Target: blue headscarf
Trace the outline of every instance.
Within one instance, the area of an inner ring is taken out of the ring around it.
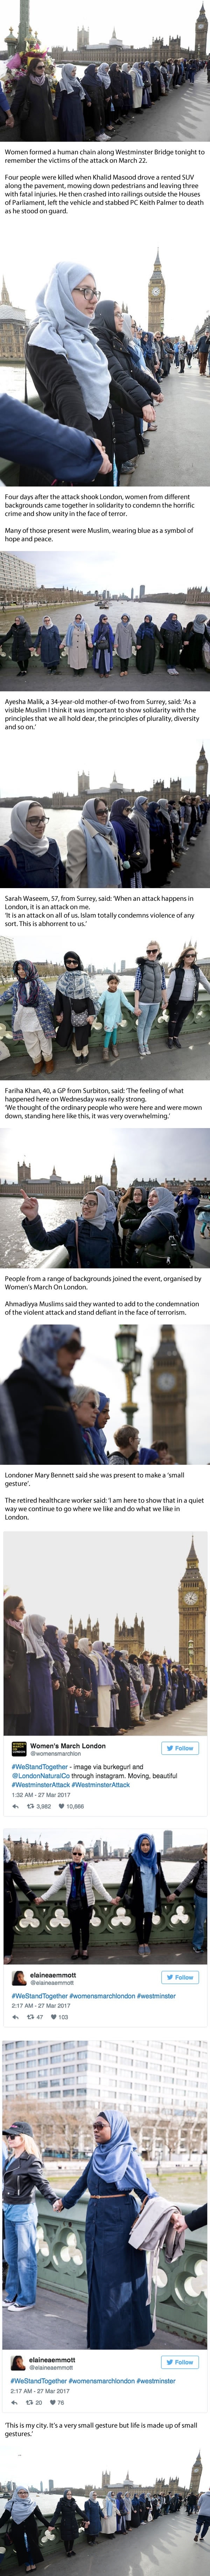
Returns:
[[[157,1853],[153,1836],[145,1836],[149,1843],[149,1853],[143,1854],[142,1845],[145,1839],[144,1835],[140,1834],[136,1839],[134,1847],[132,1847],[132,1857],[134,1857],[138,1869],[141,1870],[141,1860],[144,1860],[147,1867],[156,1876],[158,1871]]]
[[[111,2135],[110,2140],[103,2145],[95,2145],[93,2156],[93,2170],[100,2178],[104,2177],[109,2182],[116,2182],[118,2189],[122,2189],[125,2181],[130,2189],[134,2183],[139,2190],[145,2194],[150,2195],[150,2184],[140,2161],[137,2148],[132,2140],[129,2121],[123,2114],[105,2107],[104,2116],[110,2124]]]
[[[106,1459],[106,1433],[104,1428],[101,1429],[99,1425],[99,1415],[110,1399],[100,1391],[99,1396],[98,1413],[97,1411],[96,1420],[93,1433],[93,1449],[95,1458],[103,1463]]]
[[[181,634],[182,630],[181,628],[181,624],[177,617],[175,618],[175,611],[169,613],[167,617],[163,623],[162,631],[165,633],[171,633],[174,628],[176,622],[176,633]]]
[[[66,633],[66,644],[68,648],[72,646],[73,635],[75,630],[76,625],[79,623],[79,628],[80,632],[85,633],[85,621],[81,616],[78,621],[78,613],[73,622],[69,626]]]
[[[96,800],[88,798],[82,810],[81,820],[86,842],[88,885],[96,885],[119,884],[119,876],[118,863],[116,855],[116,837],[109,818],[107,815],[107,822],[102,824],[95,809]]]
[[[13,971],[13,975],[17,977],[18,991],[18,999],[26,1008],[30,1006],[37,1008],[39,998],[40,984],[39,977],[33,963],[21,958],[14,964]],[[24,981],[19,977],[18,968],[20,962],[24,970]],[[29,983],[29,994],[27,995],[26,987]]]
[[[29,1333],[25,1335],[20,1348],[21,1358],[37,1372],[39,1376],[62,1392],[62,1379],[60,1370],[57,1363],[57,1354],[59,1350],[65,1343],[69,1344],[75,1337],[75,1326],[63,1325],[62,1319],[60,1325],[33,1325]],[[71,1403],[71,1392],[70,1381],[65,1380],[65,1386],[68,1398]],[[81,1345],[81,1332],[78,1328],[78,1345]]]
[[[136,636],[136,642],[142,641],[145,635],[148,632],[150,638],[154,639],[154,624],[151,615],[146,613],[146,617],[147,623],[145,623],[145,617],[143,622],[139,625]]]

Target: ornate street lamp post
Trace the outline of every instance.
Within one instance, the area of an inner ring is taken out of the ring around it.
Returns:
[[[132,1430],[134,1420],[134,1416],[138,1409],[137,1405],[133,1400],[133,1391],[137,1377],[141,1374],[142,1352],[136,1347],[137,1335],[137,1326],[127,1326],[121,1328],[115,1336],[116,1342],[117,1359],[124,1371],[126,1383],[126,1402],[122,1406],[122,1411],[125,1415],[128,1428]]]

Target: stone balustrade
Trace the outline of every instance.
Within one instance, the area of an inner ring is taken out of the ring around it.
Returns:
[[[192,2236],[187,2227],[184,2252],[173,2265],[166,2258],[164,2250],[160,2253],[157,2301],[157,2329],[167,2331],[169,2339],[178,2334],[182,2343],[206,2343],[207,2321],[207,2230],[198,2226]],[[37,2195],[38,2217],[38,2284],[43,2290],[44,2282],[49,2290],[60,2289],[63,2294],[86,2303],[88,2298],[86,2265],[85,2226],[88,2195],[86,2191],[83,2198],[68,2210],[57,2216],[41,2196]],[[151,2314],[154,2309],[154,2287],[152,2287]],[[187,2218],[187,2207],[181,2199],[181,2205]],[[174,2176],[174,2200],[176,2200],[176,2185]]]
[[[28,1900],[20,1898],[20,1917],[18,1937],[18,1954],[21,1960],[38,1957],[38,1945],[46,1944],[46,1964],[53,1960],[54,1952],[70,1957],[73,1950],[70,1925],[65,1903],[65,1890],[61,1891],[50,1900],[46,1891],[37,1890],[42,1896],[42,1901],[38,1909],[35,1904],[36,1878],[33,1891],[29,1889]],[[115,1883],[109,1891],[109,1901],[106,1906],[95,1892],[93,1913],[90,1925],[90,1953],[94,1961],[94,1949],[99,1947],[103,1957],[112,1946],[113,1956],[125,1955],[135,1937],[135,1926],[134,1917],[122,1901],[117,1911],[113,1909],[113,1899],[117,1889]],[[153,1920],[150,1945],[151,1951],[155,1961],[156,1942],[166,1956],[186,1944],[192,1945],[194,1914],[193,1891],[191,1887],[180,1896],[178,1889],[170,1907],[163,1896],[161,1920],[157,1914]],[[17,1958],[17,1938],[13,1955]],[[179,1864],[181,1878],[183,1864]],[[106,1877],[106,1863],[103,1870]],[[204,1940],[206,1949],[206,1929]]]

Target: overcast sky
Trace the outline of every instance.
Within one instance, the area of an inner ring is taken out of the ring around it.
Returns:
[[[184,330],[189,338],[197,323],[202,323],[209,301],[208,204],[207,154],[202,163],[202,208],[190,211],[190,259],[189,254],[189,213],[178,206],[175,212],[165,207],[159,215],[148,207],[144,219],[137,215],[135,208],[129,208],[129,225],[126,209],[108,210],[104,222],[104,212],[76,208],[63,218],[27,221],[27,226],[15,227],[12,216],[5,222],[2,202],[2,265],[10,299],[25,310],[27,318],[34,319],[37,294],[43,289],[57,263],[84,259],[84,272],[92,270],[100,296],[114,296],[136,314],[137,321],[144,327],[148,318],[148,284],[158,246],[166,289],[164,315],[164,327],[173,333]]]
[[[120,0],[116,20],[116,59],[119,41],[125,43],[125,54],[127,45],[135,43],[138,51],[141,41],[146,41],[148,54],[152,38],[161,30],[163,37],[169,39],[171,27],[171,9],[170,0],[162,0],[158,11],[157,0],[149,0],[148,9],[146,0],[141,9],[141,37],[139,22],[139,0],[132,0],[132,7],[129,11],[129,0]],[[66,44],[69,51],[70,39],[74,50],[77,45],[78,13],[78,0],[71,0],[71,21],[69,25],[69,0],[61,0],[60,10],[57,0],[42,0],[40,31],[41,42],[50,47],[59,43]],[[192,14],[191,0],[180,0],[179,17],[182,44],[190,45],[194,40],[194,22],[196,11]],[[98,0],[91,0],[90,8],[84,13],[89,25],[89,39],[91,47],[99,42],[99,25]],[[102,24],[105,47],[112,37],[112,14],[110,8],[110,0],[102,0]],[[15,0],[13,15],[14,30],[18,32],[18,8]],[[35,11],[31,10],[31,21],[34,29]],[[102,42],[102,35],[100,30],[100,45]],[[82,7],[79,15],[82,21]],[[2,46],[5,39],[2,34]]]
[[[31,1161],[31,1175],[49,1178],[54,1168],[61,1179],[81,1180],[88,1166],[92,1179],[102,1171],[103,1181],[109,1179],[111,1160],[116,1156],[119,1185],[129,1183],[137,1173],[146,1180],[150,1171],[154,1171],[159,1181],[164,1180],[173,1173],[181,1178],[203,1175],[210,1178],[210,1131],[203,1128],[199,1135],[199,1123],[179,1134],[174,1126],[168,1134],[151,1126],[148,1131],[140,1131],[134,1124],[131,1130],[112,1124],[110,1134],[100,1120],[79,1121],[79,1129],[49,1124],[45,1135],[43,1124],[31,1125],[22,1118],[12,1131],[2,1129],[0,1139],[1,1165],[1,1178],[13,1179],[17,1176],[17,1159]]]
[[[186,1319],[176,1324],[175,1337],[176,1347],[183,1360],[187,1374],[187,1458],[189,1463],[209,1462],[209,1408],[207,1400],[208,1341],[206,1291],[207,1281],[201,1281],[200,1314],[186,1313]],[[84,1357],[74,1368],[74,1381],[79,1387],[80,1381],[106,1394],[110,1401],[110,1416],[106,1431],[107,1447],[110,1452],[114,1450],[114,1433],[124,1421],[123,1408],[126,1397],[124,1374],[116,1355],[116,1342],[113,1324],[108,1318],[103,1324],[95,1317],[90,1317],[83,1327]],[[146,1318],[137,1329],[137,1346],[142,1352],[141,1374],[134,1388],[134,1401],[137,1409],[133,1418],[142,1444],[149,1446],[152,1440],[152,1409],[150,1389],[150,1373],[152,1362],[160,1344],[160,1326]],[[1,1344],[1,1374],[4,1379],[18,1363],[22,1337],[21,1325],[10,1319],[4,1326]]]
[[[147,715],[140,722],[138,708],[135,704],[135,719],[131,721],[128,702],[126,722],[112,718],[112,701],[104,701],[94,708],[92,724],[79,712],[79,728],[71,713],[71,725],[65,724],[61,715],[63,702],[57,698],[57,724],[50,724],[50,734],[43,726],[37,743],[37,729],[34,735],[17,730],[10,746],[10,776],[12,771],[14,796],[48,795],[55,790],[75,794],[78,790],[78,772],[89,774],[90,786],[108,788],[115,774],[119,785],[130,791],[133,785],[140,793],[145,787],[151,788],[156,778],[163,778],[167,787],[174,778],[180,777],[183,787],[195,786],[196,762],[204,739],[206,757],[210,763],[210,738],[208,710],[202,706],[203,726],[198,698],[195,724],[173,721],[170,706],[170,726],[166,723],[164,698],[164,717],[149,721]],[[7,742],[2,729],[1,784],[2,800],[9,787]],[[59,834],[59,815],[53,815],[52,830]],[[0,838],[4,839],[4,827],[0,811]],[[9,829],[9,812],[7,812],[7,834]]]
[[[110,598],[121,595],[130,601],[133,587],[134,599],[139,598],[140,584],[144,583],[146,604],[149,591],[151,605],[154,594],[157,600],[159,582],[163,602],[164,584],[167,596],[170,586],[177,599],[190,577],[187,541],[176,532],[175,546],[173,527],[164,529],[164,521],[161,536],[161,561],[154,548],[154,533],[149,534],[149,524],[141,543],[141,549],[137,548],[135,536],[127,535],[116,526],[113,541],[111,531],[106,560],[104,546],[91,531],[91,553],[84,539],[71,537],[70,550],[53,550],[48,546],[42,551],[30,549],[29,562],[36,564],[37,585],[70,587],[88,594],[96,589],[103,594],[104,587],[109,588]],[[206,534],[202,495],[196,491],[197,542],[199,567],[199,581],[201,589],[206,586]],[[161,604],[160,623],[165,609]],[[140,615],[144,615],[144,605],[140,610]]]
[[[101,1533],[85,1531],[85,1551],[82,1551],[81,1536],[62,1529],[58,1538],[58,1531],[20,1531],[17,1524],[14,1531],[6,1532],[4,1546],[4,1581],[11,1591],[20,1592],[27,1612],[34,1610],[65,1629],[71,1614],[75,1625],[82,1616],[85,1634],[88,1615],[93,1625],[99,1619],[100,1636],[113,1644],[115,1616],[133,1625],[136,1611],[140,1622],[144,1617],[145,1646],[178,1655],[178,1585],[184,1575],[193,1529],[159,1533],[156,1527],[147,1533],[132,1530],[132,1547],[128,1547],[128,1532],[115,1530]],[[207,1540],[200,1530],[198,1540],[199,1567],[205,1583],[207,1579]],[[197,1534],[194,1528],[195,1548]]]

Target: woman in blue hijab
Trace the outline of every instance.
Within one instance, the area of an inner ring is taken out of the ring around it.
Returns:
[[[156,646],[156,641],[158,637],[158,630],[156,624],[154,623],[151,615],[146,613],[143,621],[139,626],[136,636],[136,667],[139,674],[143,676],[153,669],[155,664]]]
[[[168,1902],[172,1902],[172,1891],[168,1889],[163,1873],[160,1852],[157,1854],[153,1836],[140,1833],[137,1837],[134,1847],[129,1853],[121,1883],[113,1903],[116,1908],[125,1898],[129,1907],[129,1911],[134,1914],[139,1956],[144,1959],[150,1958],[150,1938],[153,1916],[156,1912],[161,1919],[161,1888]]]
[[[94,2121],[94,2150],[81,2175],[64,2197],[54,2206],[71,2210],[88,2189],[89,2197],[86,2218],[86,2249],[88,2288],[87,2344],[90,2349],[130,2349],[149,2346],[152,2335],[152,2325],[149,2305],[147,2301],[147,2270],[145,2253],[136,2253],[129,2243],[130,2230],[140,2201],[154,2196],[135,2144],[131,2137],[129,2119],[117,2110],[102,2108]],[[136,2187],[138,2200],[132,2196]]]
[[[104,1464],[108,1463],[106,1444],[106,1428],[109,1418],[109,1398],[101,1391],[99,1391],[99,1401],[93,1438],[93,1447],[95,1459]]]
[[[160,657],[162,656],[171,677],[175,675],[180,662],[181,650],[183,642],[183,632],[182,627],[175,610],[170,612],[161,626],[160,633]]]

